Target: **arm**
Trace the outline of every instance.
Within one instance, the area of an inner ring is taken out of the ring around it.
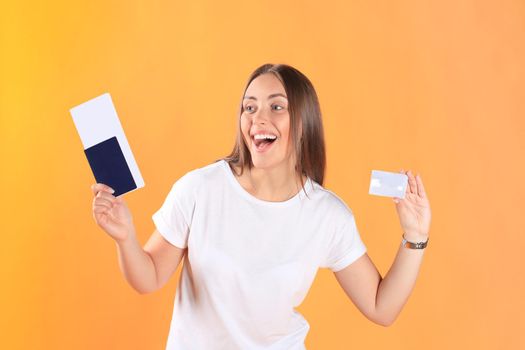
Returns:
[[[164,286],[171,276],[176,270],[187,249],[182,249],[171,244],[165,240],[156,229],[144,247],[144,249],[140,246],[135,234],[129,235],[128,239],[122,242],[116,242],[119,264],[120,268],[128,283],[136,290],[142,294],[154,292]]]
[[[398,316],[409,297],[414,287],[419,271],[422,262],[425,249],[412,249],[404,247],[400,245],[395,260],[387,274],[379,285],[376,300],[376,312],[379,318],[387,325],[391,325]],[[426,238],[416,239],[411,239],[407,237],[408,240],[413,242],[426,241]]]
[[[396,258],[384,279],[366,253],[346,268],[334,273],[337,280],[347,295],[357,307],[368,319],[377,324],[384,326],[390,326],[400,313],[414,287],[425,249],[409,249],[400,245]]]
[[[131,213],[123,198],[113,196],[114,190],[106,185],[98,183],[91,186],[94,195],[93,202],[93,217],[98,225],[114,240],[117,246],[117,252],[120,269],[131,286],[141,294],[153,292],[162,287],[176,270],[186,250],[175,246],[164,239],[159,231],[155,230],[143,250],[138,241]]]
[[[141,294],[155,291],[159,289],[166,283],[177,268],[186,250],[173,245],[163,238],[159,231],[155,230],[143,249],[138,242],[130,210],[122,197],[113,196],[114,191],[109,186],[98,183],[91,186],[94,195],[93,204],[93,216],[98,225],[115,241],[120,269],[131,286]]]
[[[385,326],[391,325],[398,316],[413,290],[423,257],[424,249],[412,249],[403,247],[400,243],[396,257],[384,280],[375,266],[366,254],[342,270],[335,273],[336,278],[346,293],[363,314],[375,323]],[[394,198],[396,208],[405,237],[410,242],[427,241],[430,225],[431,215],[429,201],[420,175],[414,177],[411,171],[405,172],[401,170],[408,178],[407,191],[404,198]]]

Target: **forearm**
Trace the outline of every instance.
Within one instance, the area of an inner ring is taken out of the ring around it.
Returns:
[[[416,282],[417,276],[422,262],[425,249],[413,249],[404,247],[400,244],[394,261],[389,271],[379,284],[376,297],[376,312],[378,319],[382,320],[382,323],[389,325],[393,323],[401,311],[408,299]],[[412,242],[425,241],[426,237],[410,237],[405,235],[406,239]]]
[[[141,294],[148,293],[157,290],[157,278],[155,266],[150,256],[143,250],[138,241],[135,234],[131,234],[125,242],[116,242],[118,259],[120,268],[125,278],[131,286]]]

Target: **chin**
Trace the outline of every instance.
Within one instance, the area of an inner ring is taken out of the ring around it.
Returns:
[[[252,153],[251,157],[253,166],[256,168],[261,169],[269,169],[277,166],[285,162],[285,159],[277,159],[274,157],[269,157],[258,155],[253,155]]]
[[[268,168],[270,168],[275,165],[275,164],[276,163],[269,159],[261,159],[261,157],[257,155],[255,156],[256,157],[252,156],[252,163],[255,168],[263,169]]]

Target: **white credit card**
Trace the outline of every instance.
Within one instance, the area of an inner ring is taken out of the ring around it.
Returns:
[[[372,170],[369,190],[369,194],[381,196],[404,198],[408,182],[408,177],[406,174],[389,172],[376,170]]]

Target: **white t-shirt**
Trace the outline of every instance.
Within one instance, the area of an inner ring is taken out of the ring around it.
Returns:
[[[366,247],[360,238],[352,212],[339,197],[309,178],[305,185],[307,198],[302,189],[291,199],[281,202],[263,201],[242,188],[225,159],[188,172],[175,182],[160,209],[152,215],[155,226],[167,241],[180,248],[188,248],[175,298],[171,324],[166,350],[214,349],[293,350],[305,349],[304,341],[310,327],[307,321],[294,308],[303,302],[319,268],[328,268],[335,272],[344,268],[366,253]]]

